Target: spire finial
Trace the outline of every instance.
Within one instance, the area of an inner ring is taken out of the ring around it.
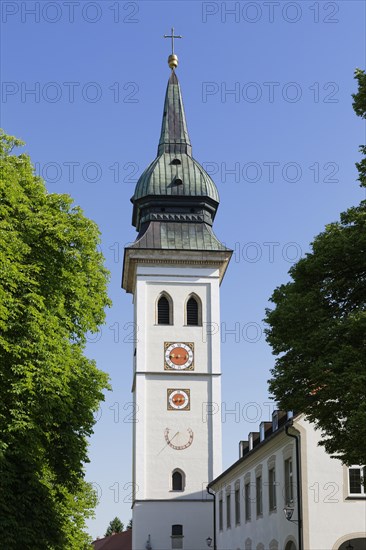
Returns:
[[[164,35],[164,38],[171,38],[172,42],[172,52],[170,56],[169,54],[168,63],[169,67],[173,70],[178,66],[178,58],[176,54],[174,52],[174,39],[177,38],[184,38],[180,35],[174,35],[174,27],[172,27],[171,30],[171,35]]]

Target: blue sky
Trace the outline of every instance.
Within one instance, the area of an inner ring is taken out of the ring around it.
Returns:
[[[124,244],[135,239],[130,199],[138,176],[157,153],[165,89],[170,71],[166,62],[171,43],[161,37],[173,26],[184,38],[175,44],[180,63],[177,73],[181,84],[194,157],[211,173],[220,191],[221,202],[214,228],[218,237],[236,251],[222,286],[222,362],[223,462],[225,468],[238,457],[238,443],[274,410],[268,394],[267,381],[274,359],[263,335],[263,316],[274,287],[288,280],[288,270],[294,261],[305,254],[313,237],[347,208],[365,197],[355,180],[359,144],[365,142],[364,125],[353,113],[351,94],[357,87],[352,75],[356,67],[365,67],[365,5],[362,1],[320,2],[219,2],[179,1],[23,2],[3,1],[1,7],[1,76],[2,80],[1,123],[6,132],[26,140],[26,148],[51,192],[69,193],[88,216],[97,222],[102,234],[101,247],[111,274],[110,295],[114,303],[100,334],[88,345],[87,352],[111,378],[113,388],[102,405],[90,446],[91,463],[87,467],[87,478],[94,482],[100,496],[96,519],[89,523],[92,536],[103,535],[109,521],[117,515],[126,523],[130,517],[131,472],[131,297],[120,288]]]

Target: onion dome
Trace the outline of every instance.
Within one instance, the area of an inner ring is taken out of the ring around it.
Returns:
[[[138,180],[134,194],[131,200],[134,206],[132,223],[140,233],[145,233],[148,224],[152,222],[158,222],[202,224],[212,225],[219,203],[218,191],[214,182],[205,170],[192,156],[192,147],[188,133],[181,91],[177,76],[173,69],[167,87],[159,145],[156,159],[147,167]]]

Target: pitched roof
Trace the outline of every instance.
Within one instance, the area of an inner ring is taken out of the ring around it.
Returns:
[[[95,540],[92,544],[93,544],[94,550],[132,550],[132,529],[130,529],[121,533],[116,533],[110,536]]]

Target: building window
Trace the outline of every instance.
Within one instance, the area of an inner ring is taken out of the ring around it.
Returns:
[[[262,515],[263,511],[262,494],[262,476],[257,476],[256,479],[256,510],[257,516],[258,516]]]
[[[250,487],[250,483],[246,483],[245,486],[245,517],[246,521],[250,521],[251,517],[251,504]]]
[[[294,489],[293,484],[293,469],[292,458],[288,458],[285,462],[285,502],[286,506],[292,505],[294,501],[293,490]]]
[[[276,474],[275,469],[274,467],[269,469],[268,474],[269,496],[269,510],[271,511],[276,510]]]
[[[236,486],[235,491],[235,523],[236,525],[240,524],[240,487],[238,486]]]
[[[172,541],[172,549],[183,549],[183,526],[179,524],[175,524],[177,525],[172,525],[172,533],[171,537]]]
[[[231,528],[231,495],[229,491],[226,496],[226,507],[227,521],[226,525],[227,529]]]
[[[182,491],[184,490],[185,482],[185,478],[184,474],[180,469],[179,471],[178,469],[173,471],[172,476],[172,490],[175,491]]]
[[[366,496],[366,466],[359,466],[355,465],[350,467],[349,468],[349,494],[353,496]]]
[[[193,326],[200,326],[202,323],[202,311],[201,302],[198,296],[192,294],[187,301],[186,306],[186,325]]]
[[[172,301],[170,297],[165,293],[159,297],[157,305],[157,324],[162,325],[168,325],[172,324],[173,315],[172,314]]]
[[[220,498],[219,503],[219,530],[222,531],[223,529],[223,502],[222,498]]]

